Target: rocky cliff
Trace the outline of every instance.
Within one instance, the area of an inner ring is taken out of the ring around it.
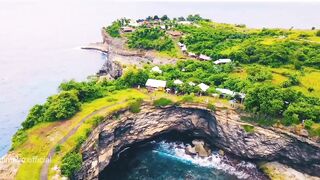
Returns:
[[[246,132],[243,127],[245,123],[241,122],[238,114],[230,110],[219,110],[214,113],[203,108],[187,106],[183,107],[170,107],[158,109],[150,106],[145,106],[140,113],[134,114],[127,111],[120,112],[120,119],[116,120],[108,120],[95,129],[87,141],[82,148],[83,158],[83,164],[81,169],[77,174],[77,179],[98,179],[100,172],[114,159],[124,150],[136,143],[149,140],[156,136],[175,130],[180,132],[187,131],[191,131],[196,138],[200,137],[206,139],[207,143],[214,145],[226,151],[242,158],[260,160],[277,160],[298,169],[313,175],[320,176],[320,145],[304,139],[298,138],[289,134],[272,131],[272,130],[255,127],[253,131]]]

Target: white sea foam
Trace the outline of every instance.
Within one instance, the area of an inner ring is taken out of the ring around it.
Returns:
[[[159,150],[168,154],[165,156],[169,156],[172,158],[177,158],[183,160],[181,161],[192,163],[200,166],[214,168],[225,172],[229,174],[237,176],[240,179],[248,179],[251,175],[247,173],[249,168],[250,169],[255,169],[256,167],[253,163],[242,161],[235,164],[230,161],[227,156],[222,156],[217,152],[212,152],[212,154],[208,157],[200,157],[197,155],[192,156],[185,153],[185,149],[186,145],[184,144],[178,144],[173,142],[169,142],[161,141],[160,144]]]

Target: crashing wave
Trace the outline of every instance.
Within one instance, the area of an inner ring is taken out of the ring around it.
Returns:
[[[247,172],[251,169],[255,169],[257,168],[255,164],[248,162],[243,161],[237,162],[236,163],[231,161],[227,156],[223,156],[218,153],[218,151],[213,151],[210,156],[206,157],[201,157],[197,155],[190,155],[185,153],[186,144],[171,142],[161,141],[157,150],[154,150],[155,153],[158,153],[166,156],[172,158],[177,159],[186,163],[192,163],[192,164],[204,167],[213,168],[220,170],[224,172],[235,176],[240,179],[247,179],[251,177],[251,175]]]

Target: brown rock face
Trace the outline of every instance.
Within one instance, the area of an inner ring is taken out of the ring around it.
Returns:
[[[245,123],[238,121],[240,117],[235,112],[218,111],[214,113],[208,110],[194,107],[171,107],[160,109],[148,106],[144,106],[139,114],[132,114],[127,111],[122,112],[119,120],[109,120],[97,127],[82,148],[83,156],[83,164],[81,169],[77,174],[77,179],[98,179],[100,172],[114,159],[123,151],[133,145],[133,144],[149,140],[156,136],[175,130],[180,132],[189,131],[193,132],[194,138],[206,139],[206,143],[217,146],[225,151],[243,158],[262,160],[277,160],[304,171],[310,174],[320,176],[320,148],[319,144],[313,143],[303,138],[296,137],[287,133],[277,132],[272,130],[255,127],[254,132],[248,134],[242,127]],[[189,149],[190,153],[200,153],[204,156],[209,152],[199,141],[197,146]]]

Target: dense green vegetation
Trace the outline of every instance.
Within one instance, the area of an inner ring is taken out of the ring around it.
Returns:
[[[12,140],[12,150],[29,140],[37,138],[30,137],[29,130],[39,123],[65,120],[71,117],[87,104],[99,98],[107,96],[103,103],[106,103],[123,100],[119,97],[110,96],[110,94],[123,89],[134,87],[145,87],[146,80],[150,78],[167,81],[167,87],[171,89],[171,93],[183,96],[176,102],[183,103],[198,102],[196,95],[210,95],[217,93],[216,88],[227,88],[234,91],[245,93],[246,97],[244,103],[245,109],[251,116],[249,121],[266,126],[282,124],[296,126],[303,126],[311,136],[320,136],[320,85],[318,81],[320,74],[318,70],[320,66],[320,48],[319,43],[320,31],[306,31],[274,29],[248,29],[243,25],[235,25],[214,23],[197,15],[191,15],[186,18],[192,25],[183,25],[176,22],[185,21],[184,17],[170,19],[166,16],[151,16],[147,19],[165,21],[165,29],[182,31],[185,35],[180,38],[172,38],[167,35],[166,31],[157,26],[148,27],[144,26],[137,28],[134,32],[123,35],[119,34],[121,26],[128,25],[128,19],[117,20],[105,29],[113,37],[123,37],[128,38],[128,48],[163,51],[172,51],[178,49],[176,43],[180,41],[187,45],[188,51],[209,56],[214,59],[223,58],[231,58],[234,62],[223,65],[215,65],[210,61],[188,60],[186,56],[175,64],[159,66],[163,73],[155,73],[150,71],[152,66],[147,64],[141,69],[129,67],[121,78],[111,81],[90,81],[82,82],[70,81],[62,83],[59,87],[60,92],[48,98],[44,104],[34,106],[30,111],[20,130],[15,135]],[[85,141],[86,135],[76,140],[76,145],[62,160],[61,173],[66,176],[72,177],[73,173],[78,170],[81,164],[81,155],[79,151],[80,145]],[[140,112],[142,103],[141,99],[131,99],[127,106],[131,112],[136,113]],[[156,106],[160,107],[173,104],[172,100],[160,97],[152,103]],[[205,93],[197,85],[201,83],[211,86]],[[242,126],[246,132],[250,133],[254,131],[253,126]],[[206,102],[208,109],[215,111],[216,107],[210,102]],[[101,117],[94,120],[94,126],[98,125],[103,119]],[[173,84],[176,79],[182,80],[183,84]],[[63,149],[63,147],[55,144],[56,150]],[[226,100],[233,97],[226,96]]]
[[[265,115],[270,118],[273,117],[283,117],[283,123],[286,125],[296,124],[300,123],[304,120],[311,120],[315,122],[320,122],[320,102],[318,98],[308,97],[304,96],[302,93],[289,89],[277,87],[273,85],[267,84],[258,84],[251,88],[248,92],[245,104],[246,109],[252,112],[257,113],[261,113]]]
[[[136,99],[136,100],[132,102],[129,104],[129,108],[130,112],[135,113],[139,113],[141,111],[141,107],[143,100],[141,99]]]
[[[36,105],[30,110],[29,114],[26,119],[22,124],[23,129],[27,129],[32,127],[37,124],[43,122],[47,122],[66,119],[72,117],[75,113],[79,111],[80,107],[80,104],[77,91],[62,91],[62,92],[56,95],[49,97],[46,103],[42,105]]]
[[[142,27],[140,28],[139,28],[131,34],[128,38],[128,46],[131,48],[135,48],[144,49],[148,50],[153,49],[160,51],[167,51],[171,50],[174,46],[172,39],[168,36],[166,35],[164,30],[162,30],[158,27],[152,28]]]
[[[319,56],[320,48],[320,44],[311,40],[313,35],[309,33],[278,29],[265,29],[257,30],[245,29],[244,26],[221,24],[200,20],[196,20],[200,26],[177,25],[177,29],[185,33],[187,35],[180,40],[187,45],[189,51],[199,54],[205,54],[215,59],[227,57],[239,62],[247,64],[252,63],[256,63],[277,67],[288,64],[297,64],[297,66],[303,65],[308,66],[319,67],[320,63]]]
[[[165,98],[161,98],[156,100],[153,102],[154,107],[155,106],[158,107],[162,107],[170,105],[174,104],[173,103],[170,99]]]
[[[19,129],[15,134],[12,139],[12,143],[11,150],[15,150],[14,149],[19,146],[27,140],[27,134],[24,130],[20,129]]]
[[[72,152],[71,152],[67,154],[66,155],[62,160],[61,173],[63,175],[71,178],[75,172],[81,168],[82,162],[82,157],[80,153]]]
[[[115,21],[109,26],[105,28],[107,29],[105,29],[111,37],[116,37],[114,38],[120,37],[120,33],[121,23],[120,21]]]
[[[87,102],[101,97],[104,96],[105,91],[104,90],[101,86],[94,81],[84,82],[77,82],[73,80],[70,80],[72,81],[61,83],[59,87],[59,88],[61,91],[65,91],[76,90],[78,93],[78,97],[81,102]]]
[[[241,49],[234,51],[230,54],[230,57],[240,62],[245,63],[257,63],[265,65],[269,65],[274,67],[278,67],[282,65],[289,64],[295,64],[299,63],[306,66],[310,66],[319,67],[320,65],[320,45],[308,42],[303,42],[287,41],[279,42],[269,45],[264,44],[260,41],[256,42],[252,42],[245,45],[241,47]]]

